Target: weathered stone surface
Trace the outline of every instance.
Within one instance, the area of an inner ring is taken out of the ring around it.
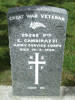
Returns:
[[[62,67],[64,55],[64,48],[66,37],[67,16],[67,11],[63,9],[59,8],[52,7],[46,6],[34,6],[30,7],[24,7],[14,8],[10,9],[7,15],[8,19],[8,23],[9,39],[10,55],[11,59],[11,63],[12,79],[13,93],[14,95],[33,96],[50,96],[59,95],[60,89],[60,84],[62,72]]]

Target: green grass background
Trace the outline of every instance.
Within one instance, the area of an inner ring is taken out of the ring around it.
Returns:
[[[11,70],[10,63],[9,49],[8,46],[8,27],[7,23],[6,14],[7,13],[9,8],[15,7],[18,6],[16,7],[24,6],[39,5],[46,5],[53,6],[57,7],[64,8],[68,11],[68,19],[67,32],[66,36],[67,36],[65,48],[63,69],[62,78],[62,83],[61,85],[71,86],[75,86],[75,1],[73,0],[0,0],[0,86],[1,84],[4,85],[8,85],[12,83],[11,80],[11,75],[10,68]]]

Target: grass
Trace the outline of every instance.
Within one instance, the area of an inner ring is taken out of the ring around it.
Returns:
[[[61,85],[70,86],[75,86],[75,74],[74,74],[71,72],[67,70],[68,71],[64,70],[63,69],[62,77],[62,81]]]
[[[39,5],[47,5],[54,6],[67,9],[68,13],[68,21],[67,30],[66,34],[67,33],[65,49],[64,58],[63,66],[62,81],[62,85],[68,85],[66,86],[72,85],[70,86],[75,86],[75,2],[65,2],[60,4],[55,2],[49,2],[48,0],[44,2],[39,0],[30,0],[30,2],[29,2],[26,0],[26,4],[24,1],[25,0],[19,1],[21,0],[11,0],[13,1],[9,0],[7,1],[5,0],[0,0],[0,18],[1,16],[0,21],[0,84],[8,85],[11,84],[11,74],[10,69],[9,65],[10,67],[9,54],[8,43],[7,32],[8,34],[7,29],[7,25],[6,14],[8,10],[8,8],[10,8],[16,6],[24,6],[24,4],[27,5],[34,5],[35,3],[35,2]],[[27,4],[28,3],[30,4]]]
[[[11,85],[12,81],[11,83],[11,74],[10,70],[6,70],[2,72],[0,72],[0,85]]]
[[[69,14],[68,18],[67,33],[66,43],[65,47],[64,60],[63,68],[62,81],[62,85],[73,86],[75,86],[75,2],[65,2],[65,3],[61,5],[63,7],[67,9],[68,11],[68,16]]]

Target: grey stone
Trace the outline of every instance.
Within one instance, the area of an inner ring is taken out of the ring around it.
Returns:
[[[68,16],[66,10],[59,8],[47,6],[33,6],[29,7],[19,7],[13,8],[9,10],[7,15],[8,23],[9,42],[10,53],[11,63],[12,82],[13,89],[13,93],[14,95],[25,96],[55,96],[59,95],[60,91],[61,79],[62,73],[62,69],[64,54],[64,49],[66,37],[66,29]]]

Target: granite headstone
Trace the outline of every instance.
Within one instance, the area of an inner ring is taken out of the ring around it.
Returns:
[[[62,73],[62,69],[64,54],[64,49],[66,37],[66,30],[68,15],[67,16],[67,11],[64,9],[54,7],[46,6],[31,6],[29,7],[18,7],[12,8],[8,11],[7,15],[8,23],[9,43],[10,52],[11,64],[12,82],[13,89],[13,93],[14,95],[25,96],[55,96],[60,94],[60,89]]]

